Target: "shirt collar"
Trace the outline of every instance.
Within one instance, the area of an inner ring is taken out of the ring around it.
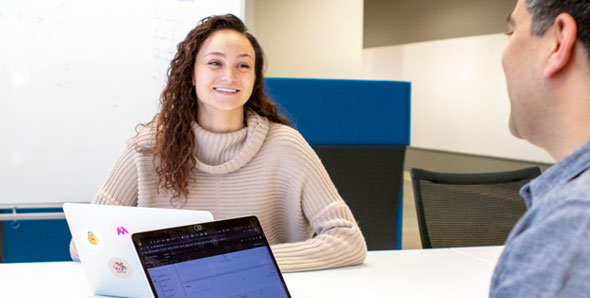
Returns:
[[[533,198],[544,194],[555,187],[564,184],[584,170],[590,168],[590,142],[588,142],[560,162],[547,169],[544,173],[521,188],[520,193],[525,200],[527,207],[530,208],[533,203]]]

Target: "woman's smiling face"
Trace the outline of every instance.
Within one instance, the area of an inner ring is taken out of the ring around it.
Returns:
[[[255,80],[255,52],[249,40],[242,34],[233,30],[221,30],[211,34],[204,42],[197,54],[194,68],[193,81],[198,99],[199,113],[205,113],[214,118],[216,113],[233,113],[243,115],[244,105],[250,98]]]

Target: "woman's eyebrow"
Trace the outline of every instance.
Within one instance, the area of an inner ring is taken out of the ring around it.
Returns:
[[[226,55],[220,52],[212,52],[208,53],[204,56],[213,55],[218,56],[225,57]]]
[[[211,52],[206,54],[205,55],[205,56],[212,55],[223,57],[227,57],[226,56],[224,53],[220,52]],[[239,58],[246,57],[251,59],[254,60],[254,59],[251,55],[247,53],[242,53],[244,54],[240,54],[236,57]]]
[[[251,59],[254,60],[254,58],[250,55],[246,53],[244,53],[237,56],[237,58],[239,58],[246,57]]]

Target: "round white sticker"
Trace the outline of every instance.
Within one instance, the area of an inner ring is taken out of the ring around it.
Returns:
[[[126,278],[130,277],[132,273],[132,269],[128,262],[120,258],[116,257],[109,259],[107,266],[108,265],[110,271],[116,276],[122,278]]]

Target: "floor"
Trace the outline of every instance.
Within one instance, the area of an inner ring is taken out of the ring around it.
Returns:
[[[411,179],[409,172],[405,170],[404,175],[403,217],[402,234],[402,249],[421,249],[422,247],[417,220],[412,186]]]

